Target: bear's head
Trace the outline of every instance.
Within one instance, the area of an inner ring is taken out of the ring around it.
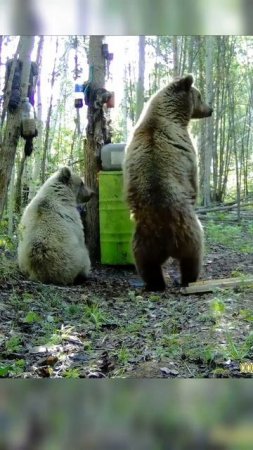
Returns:
[[[95,194],[94,191],[87,186],[85,184],[81,178],[70,170],[68,167],[64,167],[59,170],[58,175],[58,180],[62,183],[66,185],[71,189],[75,196],[77,204],[81,204],[89,201],[91,197]]]
[[[190,118],[194,119],[198,119],[208,117],[212,115],[213,109],[209,106],[202,100],[201,95],[198,89],[196,89],[193,85],[194,80],[192,75],[190,74],[186,76],[174,81],[170,86],[171,86],[173,90],[175,95],[181,100],[182,105],[185,104],[189,109]]]

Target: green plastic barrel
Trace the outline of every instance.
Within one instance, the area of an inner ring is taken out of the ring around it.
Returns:
[[[130,220],[130,213],[127,205],[123,197],[123,171],[101,171],[99,174],[99,206],[100,228],[101,263],[111,265],[123,265],[134,264],[131,245],[134,228],[134,224],[132,220]]]

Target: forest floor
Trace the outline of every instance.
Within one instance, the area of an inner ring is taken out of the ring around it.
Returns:
[[[15,251],[3,246],[0,239],[0,377],[19,378],[80,378],[118,378],[122,377],[179,378],[253,377],[253,373],[243,372],[240,368],[241,363],[253,363],[253,289],[247,287],[215,291],[207,294],[182,295],[172,280],[177,274],[177,265],[169,261],[163,269],[168,278],[168,285],[164,293],[145,292],[139,282],[134,267],[120,267],[96,266],[87,284],[70,287],[59,287],[26,281],[18,271]],[[206,238],[206,254],[201,279],[212,279],[253,275],[253,222],[244,222],[240,225],[229,225],[211,220],[204,223]]]

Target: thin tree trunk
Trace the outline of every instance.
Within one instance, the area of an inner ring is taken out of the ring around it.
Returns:
[[[216,69],[216,77],[215,90],[214,94],[215,104],[212,105],[214,110],[214,116],[213,120],[214,124],[213,137],[213,157],[212,161],[213,181],[213,191],[211,194],[211,200],[216,202],[217,200],[218,173],[218,150],[217,152],[218,144],[219,127],[220,107],[220,77],[221,79],[220,72],[221,69],[220,64],[220,47],[219,36],[215,37],[216,53],[216,58],[214,62]]]
[[[158,36],[156,37],[155,48],[155,54],[154,73],[152,83],[150,83],[150,90],[149,94],[150,96],[155,92],[157,91],[160,86],[160,69],[159,57],[160,51],[160,43],[161,39],[160,36]]]
[[[145,36],[139,36],[139,68],[137,85],[136,98],[136,121],[137,121],[142,111],[144,104],[144,87],[145,65]]]
[[[209,206],[211,199],[211,167],[213,144],[213,120],[211,116],[206,123],[206,138],[204,152],[204,206]],[[206,95],[206,102],[211,105],[213,98],[213,46],[214,44],[212,36],[207,36],[206,39]]]
[[[14,205],[15,203],[15,212],[19,214],[21,212],[22,192],[22,178],[24,170],[25,163],[26,157],[25,153],[23,152],[19,166],[16,183],[15,196]]]
[[[180,42],[181,40],[180,50],[179,69],[179,75],[183,75],[185,73],[186,69],[186,57],[188,50],[187,45],[188,41],[188,37],[186,36],[182,36]]]
[[[128,84],[127,93],[129,109],[129,116],[131,120],[132,126],[134,126],[136,121],[135,118],[135,108],[134,89],[134,79],[135,79],[132,66],[131,63],[128,63],[127,67],[128,71]]]
[[[204,171],[205,158],[204,151],[205,147],[206,131],[206,120],[201,120],[199,124],[198,145],[198,156],[199,178],[199,194],[201,205],[203,204],[204,192],[204,177],[205,169]],[[200,92],[204,92],[205,86],[205,78],[204,55],[204,51],[203,38],[200,36],[196,36],[196,44],[198,56],[199,76],[199,84],[198,84]]]
[[[122,127],[123,141],[126,142],[128,134],[128,129],[127,125],[128,119],[128,114],[127,95],[127,73],[126,66],[124,66],[124,77],[123,81],[124,85],[124,94],[122,102],[122,115],[123,117],[122,122]]]
[[[75,54],[74,59],[75,64],[74,71],[74,80],[77,81],[78,79],[79,74],[78,59],[78,38],[79,37],[75,36],[74,41]],[[76,127],[75,129],[73,139],[77,131],[77,134],[80,135],[81,133],[80,114],[80,112],[79,108],[76,108]]]
[[[189,46],[188,55],[188,72],[191,73],[192,73],[193,69],[194,56],[194,52],[195,36],[188,36],[188,48]]]
[[[11,237],[13,236],[13,219],[14,205],[15,185],[15,166],[14,164],[12,171],[11,178],[9,186],[8,207],[8,236]]]
[[[240,183],[240,179],[239,158],[238,153],[239,145],[238,147],[236,142],[235,127],[235,116],[234,103],[235,105],[234,91],[232,91],[230,97],[230,110],[231,132],[231,142],[233,150],[235,161],[236,182],[236,186],[237,208],[237,220],[240,221],[241,219],[241,206],[240,189],[241,185]]]
[[[178,36],[174,35],[172,39],[173,45],[173,76],[176,77],[179,75],[179,69],[178,46]]]
[[[34,157],[31,182],[29,188],[29,198],[28,196],[29,201],[34,197],[39,183],[41,165],[41,161],[43,142],[43,132],[42,109],[41,86],[41,79],[40,74],[41,76],[40,68],[42,64],[42,57],[44,42],[44,36],[41,36],[38,47],[38,51],[37,55],[36,62],[39,68],[37,80],[36,84],[37,86],[36,92],[37,98],[37,124],[38,136],[36,140],[36,147],[33,154]]]
[[[8,113],[4,139],[1,150],[0,157],[0,217],[2,216],[7,193],[8,186],[10,181],[12,170],[14,164],[17,146],[20,134],[20,119],[21,111],[19,106],[16,112],[12,114]],[[21,45],[19,57],[23,64],[21,78],[21,99],[27,97],[28,88],[31,63],[30,55],[34,45],[34,36],[22,36],[20,39]]]
[[[55,57],[54,62],[51,79],[51,94],[49,104],[45,128],[45,138],[43,152],[41,166],[41,181],[43,185],[45,178],[46,164],[46,160],[48,155],[49,147],[49,135],[51,123],[52,106],[53,100],[53,89],[55,81],[56,75],[56,65],[58,50],[58,39],[57,37],[56,42]]]
[[[2,49],[3,41],[3,37],[4,36],[0,35],[0,68],[2,65]],[[2,103],[3,99],[1,95],[0,97],[0,111],[2,111]],[[0,130],[0,146],[2,141],[1,138],[1,128]]]

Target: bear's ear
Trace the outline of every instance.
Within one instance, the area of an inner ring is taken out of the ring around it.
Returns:
[[[58,178],[60,182],[62,182],[64,184],[68,184],[70,180],[71,176],[71,172],[69,168],[68,167],[64,167],[60,169]]]
[[[185,77],[182,78],[175,82],[176,89],[179,90],[189,91],[194,81],[193,76],[190,74]]]

